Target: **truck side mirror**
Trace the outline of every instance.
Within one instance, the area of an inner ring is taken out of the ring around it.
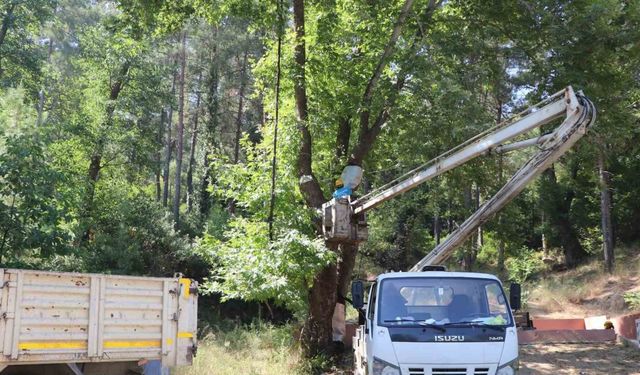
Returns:
[[[510,300],[509,300],[511,308],[514,310],[519,310],[521,307],[521,285],[518,283],[513,282],[510,286]]]
[[[364,306],[364,287],[363,282],[359,280],[353,281],[351,286],[352,302],[353,307],[359,310]]]

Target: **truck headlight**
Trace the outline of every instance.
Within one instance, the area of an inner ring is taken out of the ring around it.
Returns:
[[[505,364],[499,367],[496,373],[496,375],[514,375],[518,374],[519,362],[517,357],[516,359]]]
[[[400,369],[396,366],[380,359],[374,357],[373,366],[373,375],[400,375]]]

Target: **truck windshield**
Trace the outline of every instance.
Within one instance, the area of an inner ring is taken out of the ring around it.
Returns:
[[[421,325],[425,326],[478,325],[505,326],[511,325],[511,318],[505,296],[501,286],[496,280],[476,278],[466,278],[409,277],[405,278],[394,278],[383,280],[380,286],[378,324],[384,326],[406,326]]]

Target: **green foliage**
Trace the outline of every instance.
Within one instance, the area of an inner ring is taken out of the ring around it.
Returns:
[[[212,374],[231,375],[240,373],[259,374],[312,374],[302,368],[306,362],[299,360],[301,359],[292,335],[296,327],[291,325],[276,326],[259,322],[240,326],[236,324],[230,327],[222,327],[215,325],[211,330],[207,329],[199,342],[198,355],[194,359],[194,366],[186,366],[176,369],[178,375],[208,375]],[[206,325],[207,321],[200,321],[199,323]]]
[[[37,92],[42,61],[44,61],[46,48],[39,38],[39,32],[45,21],[49,19],[53,14],[56,4],[56,0],[11,0],[0,3],[0,28],[6,28],[6,32],[0,32],[0,75],[0,89],[8,87],[15,87],[17,83],[23,83],[32,94]]]
[[[294,311],[301,312],[306,308],[306,293],[316,273],[331,262],[335,262],[335,254],[327,249],[322,240],[310,238],[293,229],[278,234],[273,242],[268,242],[267,223],[238,218],[229,222],[229,229],[224,236],[224,240],[220,240],[208,235],[204,238],[199,251],[206,252],[206,256],[213,258],[217,265],[212,270],[212,275],[203,288],[208,292],[222,293],[225,298],[239,298],[247,300],[261,301],[274,300]]]
[[[277,1],[239,0],[124,0],[112,2],[11,0],[0,3],[0,22],[9,21],[5,40],[0,41],[0,258],[1,264],[52,269],[170,276],[176,270],[197,278],[209,277],[203,289],[232,298],[277,302],[299,312],[305,311],[307,290],[319,270],[337,258],[317,237],[318,213],[305,207],[299,189],[298,155],[301,141],[295,105],[294,31],[288,2],[278,12]],[[498,2],[489,6],[482,0],[446,1],[432,15],[425,13],[429,0],[417,0],[391,57],[387,61],[370,104],[363,102],[363,93],[386,45],[402,1],[306,1],[305,8],[306,78],[314,173],[327,196],[360,136],[365,104],[373,115],[394,100],[389,116],[364,163],[366,189],[374,188],[431,159],[524,107],[567,85],[586,91],[599,109],[597,125],[574,150],[483,227],[486,244],[473,255],[474,269],[497,266],[497,248],[505,246],[509,276],[519,282],[531,280],[543,267],[538,255],[544,237],[551,248],[567,246],[562,235],[575,237],[584,257],[601,252],[598,178],[594,161],[602,150],[612,177],[613,217],[619,244],[639,240],[640,202],[640,142],[638,102],[640,98],[640,4],[613,0]],[[360,249],[367,263],[383,269],[405,270],[436,245],[436,231],[443,240],[480,204],[493,194],[532,152],[519,151],[504,157],[490,155],[445,175],[369,213],[371,240]],[[167,168],[168,190],[175,189],[175,181],[186,185],[186,176],[174,173],[175,127],[177,120],[177,33],[187,32],[185,156],[194,148],[192,211],[179,196],[183,219],[176,229],[168,212],[156,195],[156,183],[163,186],[162,170]],[[276,37],[284,25],[275,200],[274,241],[267,240],[275,94]],[[348,152],[340,152],[336,136],[340,124],[348,123]],[[100,157],[99,174],[90,181],[89,166],[96,155]],[[401,90],[396,89],[401,77],[407,77]],[[172,160],[164,165],[167,149]],[[459,258],[470,255],[469,245]],[[249,67],[241,66],[246,53]],[[240,85],[247,85],[240,99]]]
[[[146,195],[135,191],[127,191],[128,186],[121,181],[120,185],[113,184],[100,190],[95,209],[97,213],[91,240],[86,246],[87,253],[85,259],[86,269],[98,272],[108,271],[115,274],[131,274],[165,276],[172,276],[178,269],[192,277],[201,276],[201,269],[193,270],[194,263],[199,261],[193,257],[188,241],[173,230],[173,224],[161,205]]]
[[[64,199],[57,190],[58,186],[65,183],[64,178],[47,164],[44,145],[31,135],[11,136],[4,140],[4,150],[0,151],[0,264],[20,264],[20,258],[25,255],[45,258],[65,251],[72,236],[68,223],[68,217],[65,212],[65,204]]]
[[[524,283],[543,269],[544,265],[538,254],[530,249],[522,248],[514,257],[507,259],[506,266],[509,275],[509,279],[515,282]]]
[[[640,310],[640,292],[628,292],[623,295],[624,300],[629,306],[632,310]]]

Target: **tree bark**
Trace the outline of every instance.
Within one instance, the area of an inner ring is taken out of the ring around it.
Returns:
[[[338,123],[338,130],[336,140],[336,149],[335,154],[337,162],[341,162],[344,156],[348,154],[350,140],[351,130],[351,120],[347,117],[342,117]]]
[[[336,303],[336,295],[338,283],[337,268],[335,264],[331,264],[320,271],[314,278],[312,288],[308,291],[309,312],[302,331],[302,345],[307,356],[313,356],[324,353],[328,349],[332,339],[332,319]],[[330,246],[332,251],[337,252],[338,250],[336,246]]]
[[[173,109],[173,105],[174,104],[170,103],[167,113],[166,143],[165,161],[163,171],[163,187],[162,204],[165,208],[168,206],[169,190],[170,168],[171,161],[173,148],[172,131]],[[171,98],[175,98],[176,75],[174,71],[172,83]]]
[[[248,52],[246,49],[244,53],[240,68],[240,84],[238,94],[239,97],[236,118],[236,125],[235,134],[234,151],[233,160],[234,164],[238,164],[240,156],[240,144],[242,133],[242,119],[244,107],[245,83],[246,70],[247,64]],[[236,201],[232,199],[228,203],[228,212],[234,215],[236,206]]]
[[[412,7],[414,0],[406,0],[404,2],[389,39],[382,52],[380,58],[372,75],[368,82],[361,101],[359,139],[349,159],[350,164],[362,165],[362,162],[373,146],[383,126],[389,118],[391,109],[405,84],[406,74],[401,71],[396,83],[395,92],[387,100],[372,123],[370,117],[372,100],[380,78],[384,69],[389,62],[391,56],[395,49],[399,37],[405,25],[408,16]],[[426,8],[426,19],[430,19],[434,11],[441,3],[433,0],[430,0]],[[417,37],[423,37],[420,32]]]
[[[293,10],[295,34],[294,61],[294,89],[296,109],[297,125],[301,135],[301,143],[297,160],[297,172],[299,179],[299,186],[307,206],[318,208],[326,201],[321,187],[312,169],[312,138],[308,123],[308,100],[306,92],[305,73],[306,55],[304,38],[305,38],[304,0],[293,0]],[[307,355],[312,356],[322,352],[331,340],[331,318],[335,307],[338,277],[336,265],[326,266],[315,278],[313,285],[309,292],[309,314],[303,330],[302,341]],[[414,0],[406,0],[394,27],[389,40],[382,52],[381,56],[363,94],[360,119],[360,129],[358,143],[349,158],[349,162],[360,165],[370,150],[382,127],[389,117],[389,111],[398,95],[393,96],[379,112],[372,125],[369,119],[370,106],[377,87],[377,83],[394,50]],[[397,93],[401,90],[405,83],[402,74],[397,83]],[[344,265],[340,272],[348,274],[353,270]],[[339,250],[332,244],[328,244],[335,251]],[[430,1],[429,8],[433,7],[434,1]]]
[[[122,66],[110,88],[109,102],[107,103],[105,111],[104,131],[108,132],[113,123],[113,114],[115,110],[117,100],[126,81],[130,66],[130,62],[125,62]],[[88,172],[89,180],[89,194],[87,202],[89,209],[93,204],[93,200],[95,192],[95,185],[98,180],[102,166],[101,161],[105,145],[103,140],[99,140],[90,159],[90,164]]]
[[[0,47],[2,47],[8,31],[10,25],[13,20],[13,13],[16,5],[17,4],[12,2],[9,6],[7,12],[3,18],[3,19],[2,23],[0,27]]]
[[[338,291],[343,297],[348,295],[350,291],[350,283],[355,265],[358,248],[358,246],[354,244],[342,244],[340,246],[341,256],[338,262],[337,268],[338,276]]]
[[[504,233],[500,233],[500,238],[498,244],[498,254],[497,265],[498,271],[502,273],[505,269],[505,242],[503,238]],[[501,186],[503,185],[504,173],[504,166],[503,153],[498,156],[499,159],[498,164],[499,173],[498,171],[499,185]],[[503,227],[504,221],[502,214],[498,214],[498,226],[499,230],[504,231]],[[499,110],[498,121],[498,125],[501,120],[501,113]]]
[[[463,267],[465,271],[471,271],[474,263],[474,254],[476,250],[476,242],[471,238],[468,242],[469,244],[467,249],[466,247],[464,251],[463,262]],[[465,212],[469,213],[473,213],[473,185],[467,185],[464,190],[464,194],[463,196],[464,200]]]
[[[214,26],[213,31],[214,43],[211,50],[209,70],[207,86],[208,88],[208,94],[206,97],[206,108],[208,115],[206,124],[205,143],[205,153],[203,161],[203,175],[200,188],[200,214],[202,218],[207,218],[211,207],[209,187],[211,178],[210,161],[211,150],[214,146],[215,142],[215,133],[218,127],[218,109],[219,105],[218,90],[219,83],[217,58],[217,46],[214,39],[217,37],[217,30]]]
[[[202,78],[202,74],[200,74],[198,80],[198,90],[196,96],[196,103],[193,124],[192,128],[191,137],[189,157],[189,163],[187,173],[187,178],[186,182],[187,186],[187,208],[188,212],[192,212],[194,190],[193,183],[193,174],[196,163],[195,156],[195,152],[197,144],[198,130],[199,109],[200,105],[201,97],[201,93],[199,89],[201,80]]]
[[[160,203],[162,196],[162,186],[161,182],[162,166],[162,149],[163,144],[162,140],[165,127],[166,113],[163,107],[161,113],[157,139],[158,150],[156,154],[155,160],[156,168],[155,174],[156,196],[156,201]]]
[[[557,181],[554,168],[552,167],[543,173],[546,183],[550,185],[551,189],[550,194],[543,198],[547,200],[547,207],[553,207],[553,211],[546,213],[550,224],[554,229],[557,234],[564,253],[566,266],[572,268],[580,264],[588,255],[581,244],[577,234],[570,220],[570,212],[572,203],[575,196],[575,192],[572,188],[568,188],[563,195]],[[571,174],[574,179],[577,175],[577,166],[572,166]]]
[[[484,244],[484,237],[483,228],[480,224],[480,226],[478,226],[477,233],[476,248],[478,251],[481,249]],[[475,186],[475,200],[474,198],[475,204],[475,210],[478,210],[481,204],[481,199],[480,188],[478,183],[476,183]],[[477,256],[477,252],[476,250],[476,254]]]
[[[433,218],[433,226],[434,238],[436,245],[440,244],[441,240],[441,228],[440,217],[438,212],[436,212]]]
[[[413,4],[414,0],[405,0],[400,13],[393,28],[392,33],[383,51],[371,77],[368,82],[362,98],[362,105],[360,117],[360,125],[365,128],[362,130],[368,130],[371,104],[378,81],[379,80],[384,69],[388,63],[390,57],[395,49],[396,44],[407,18]],[[432,6],[432,0],[428,6]]]
[[[88,188],[84,211],[84,215],[86,219],[90,219],[93,208],[96,185],[99,179],[102,166],[102,159],[105,146],[105,141],[100,137],[96,143],[95,147],[91,156],[88,171]],[[105,112],[105,119],[103,123],[103,132],[109,132],[113,124],[113,116],[116,106],[116,102],[126,82],[131,65],[129,61],[125,61],[118,72],[110,87],[109,101],[106,105]],[[92,224],[88,221],[83,235],[81,243],[86,240],[90,239],[92,230]]]
[[[235,141],[234,150],[234,164],[238,164],[239,160],[240,143],[242,131],[242,119],[244,107],[245,83],[246,70],[247,66],[248,51],[245,49],[241,64],[240,71],[240,78],[239,76],[240,83],[238,95],[239,97],[236,119]]]
[[[176,162],[173,206],[174,227],[179,228],[181,196],[181,179],[184,137],[184,105],[185,83],[186,59],[186,32],[183,32],[181,40],[180,61],[179,89],[178,114],[178,124],[176,141],[177,145]]]
[[[301,134],[302,141],[297,160],[297,172],[299,179],[299,187],[308,206],[318,208],[326,201],[320,185],[312,170],[312,139],[308,124],[308,101],[306,91],[305,66],[306,68],[305,25],[304,0],[293,0],[294,25],[295,31],[294,64],[294,92],[296,108],[296,114],[297,126]]]
[[[295,97],[297,126],[301,134],[302,142],[299,150],[297,164],[297,171],[299,178],[299,186],[307,205],[311,207],[318,208],[326,201],[319,183],[312,171],[312,140],[310,131],[308,127],[308,101],[306,93],[305,70],[306,61],[305,48],[304,0],[293,0],[293,5],[295,36],[294,59],[294,93]],[[337,280],[336,264],[332,264],[323,268],[314,278],[313,284],[308,293],[309,310],[301,337],[306,356],[312,357],[324,352],[329,346],[332,336],[332,318],[336,302]],[[333,252],[338,250],[336,246],[331,246]]]
[[[603,247],[605,268],[607,272],[612,273],[615,265],[614,250],[611,216],[611,209],[612,203],[610,185],[611,187],[611,178],[610,174],[607,170],[606,159],[602,146],[598,153],[598,165],[600,188],[600,193],[601,223],[601,227],[603,238]]]

